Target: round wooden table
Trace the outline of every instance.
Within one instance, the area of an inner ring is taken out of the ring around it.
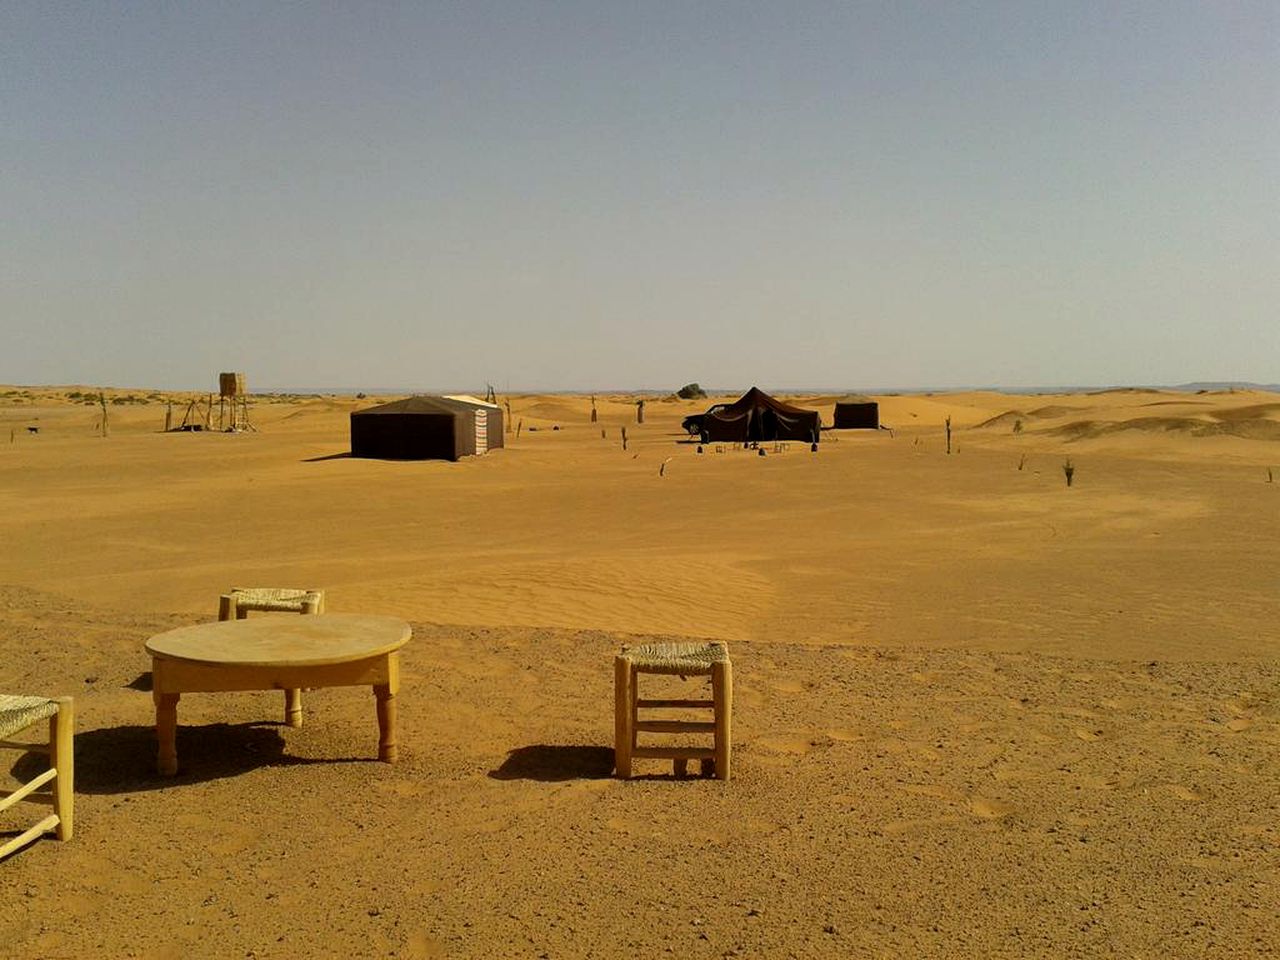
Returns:
[[[200,624],[167,631],[148,640],[145,647],[151,655],[158,744],[158,770],[163,775],[176,775],[177,704],[182,693],[314,688],[340,686],[373,686],[380,734],[378,760],[393,762],[397,759],[396,728],[396,698],[399,685],[399,649],[412,637],[408,623],[389,616],[354,614],[323,614],[304,616],[274,616]],[[300,709],[285,718],[292,725],[301,725]]]

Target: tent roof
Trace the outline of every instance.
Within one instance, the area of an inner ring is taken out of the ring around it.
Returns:
[[[501,409],[499,405],[485,401],[471,395],[445,395],[442,399],[457,401],[475,407],[482,407],[492,409]]]
[[[352,416],[392,414],[405,415],[455,415],[462,410],[468,409],[466,404],[441,397],[431,396],[413,396],[405,399],[353,412]]]
[[[777,411],[790,414],[813,414],[812,410],[791,405],[776,399],[753,385],[740,399],[727,406],[726,411],[735,411],[763,407],[770,407]]]

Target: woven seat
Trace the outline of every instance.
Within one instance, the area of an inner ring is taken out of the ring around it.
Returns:
[[[52,716],[58,712],[58,705],[57,701],[41,697],[0,694],[0,737],[7,737],[24,729],[38,721]]]
[[[229,593],[220,595],[218,620],[245,619],[250,611],[267,612],[283,612],[305,614],[320,614],[324,612],[325,604],[324,591],[319,589],[255,588],[233,587]],[[302,723],[301,691],[294,689],[285,690],[285,723],[292,727],[300,727]]]
[[[706,643],[653,643],[624,647],[615,660],[615,768],[619,777],[630,777],[633,759],[671,759],[676,776],[685,776],[689,759],[700,760],[704,776],[712,773],[721,780],[730,779],[732,687],[732,668],[725,643],[719,641]],[[656,674],[686,677],[710,676],[712,699],[641,699],[638,692],[638,677],[642,674]],[[639,745],[636,737],[639,732],[674,734],[713,734],[713,747]],[[640,718],[640,709],[691,710],[709,709],[713,711],[712,721]]]
[[[729,662],[726,644],[717,641],[703,644],[685,643],[657,643],[623,647],[622,655],[628,657],[637,668],[646,673],[686,676],[711,675],[713,663]]]
[[[52,830],[60,840],[71,839],[73,830],[73,734],[74,714],[72,698],[53,699],[31,696],[0,694],[0,747],[27,752],[47,753],[50,758],[50,768],[14,790],[0,792],[0,812],[21,801],[49,803],[54,811],[32,826],[0,845],[1,859]],[[48,720],[48,739],[44,742],[13,741],[6,739],[44,720]],[[50,781],[53,785],[51,792],[36,792]]]
[[[317,605],[323,609],[323,591],[317,590],[279,588],[251,588],[233,587],[231,593],[236,609],[246,611],[270,611],[304,613],[307,605]]]

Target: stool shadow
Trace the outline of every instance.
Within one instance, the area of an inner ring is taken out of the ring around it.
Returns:
[[[553,782],[581,779],[606,779],[612,776],[614,764],[614,751],[612,747],[538,744],[512,749],[500,767],[489,772],[489,777],[499,780],[529,780]]]
[[[369,758],[303,758],[283,755],[285,743],[278,730],[283,724],[263,722],[236,724],[221,723],[179,727],[177,745],[180,767],[177,777],[163,777],[156,772],[156,734],[153,726],[126,725],[75,732],[74,743],[74,791],[81,794],[118,794],[151,791],[232,777],[264,767],[320,763],[377,762]],[[48,767],[47,756],[30,752],[16,759],[11,773],[20,780],[28,780]]]

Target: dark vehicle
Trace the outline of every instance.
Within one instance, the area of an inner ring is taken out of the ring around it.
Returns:
[[[712,406],[702,413],[688,416],[682,422],[682,427],[690,436],[702,436],[704,418],[709,415],[730,406],[730,404],[724,403],[719,403]]]

